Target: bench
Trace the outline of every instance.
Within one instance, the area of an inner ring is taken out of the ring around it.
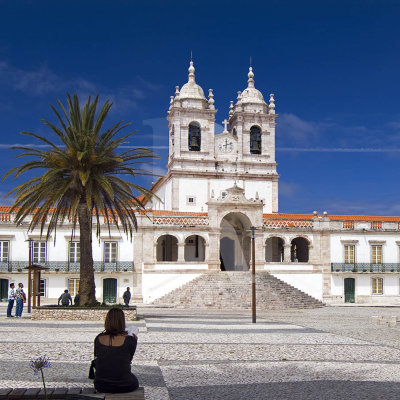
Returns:
[[[94,388],[47,388],[47,399],[58,399],[79,400],[89,399],[96,400],[94,399],[111,400],[145,400],[143,387],[140,387],[133,392],[125,393],[96,393]],[[0,400],[27,400],[44,399],[44,390],[40,388],[4,388],[0,390]]]

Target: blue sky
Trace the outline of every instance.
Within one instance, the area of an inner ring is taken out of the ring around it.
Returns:
[[[165,172],[168,138],[166,112],[175,87],[186,83],[189,58],[192,50],[196,69],[196,81],[205,89],[214,89],[218,124],[227,117],[230,100],[235,100],[237,91],[246,88],[249,57],[253,60],[256,87],[267,97],[274,92],[278,116],[276,133],[278,170],[280,176],[279,212],[310,213],[314,210],[340,214],[400,215],[400,111],[399,107],[400,79],[400,3],[396,1],[347,0],[323,1],[254,1],[249,3],[228,1],[128,1],[0,0],[0,175],[19,162],[9,146],[16,143],[29,144],[33,141],[21,135],[19,131],[30,131],[53,138],[39,119],[55,120],[48,104],[55,104],[57,98],[64,100],[66,92],[77,93],[82,97],[99,92],[103,100],[110,98],[114,103],[109,124],[120,120],[131,121],[133,129],[139,130],[131,144],[153,146],[161,157],[153,169],[159,173]],[[0,190],[2,196],[15,185],[14,179],[6,179]],[[9,204],[10,200],[2,200],[1,204]]]

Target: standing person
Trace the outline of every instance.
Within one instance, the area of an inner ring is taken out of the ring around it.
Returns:
[[[123,294],[123,299],[127,308],[128,306],[129,308],[129,304],[131,297],[130,287],[127,287],[125,292]]]
[[[124,393],[134,391],[140,386],[137,378],[131,371],[131,362],[137,346],[137,336],[134,334],[129,334],[126,329],[124,312],[118,308],[111,308],[105,319],[105,330],[96,337],[94,342],[95,370],[94,386],[97,391],[104,393]]]
[[[14,291],[15,286],[12,282],[9,286],[10,288],[8,292],[8,302],[7,313],[7,317],[13,317],[15,316],[11,315],[14,304],[15,298],[16,297],[15,290]]]
[[[23,307],[24,303],[26,300],[26,295],[23,289],[23,287],[24,287],[22,283],[20,283],[19,282],[18,287],[15,292],[16,294],[16,306],[15,317],[21,318],[22,316]]]
[[[59,297],[58,301],[58,305],[60,305],[60,300],[62,306],[69,306],[70,303],[73,304],[72,298],[67,289],[65,289],[63,294]]]
[[[79,305],[80,300],[80,296],[79,292],[75,295],[74,300],[74,305]]]

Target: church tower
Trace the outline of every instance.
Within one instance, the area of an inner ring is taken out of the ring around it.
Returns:
[[[188,81],[179,91],[179,86],[176,87],[175,96],[171,96],[170,107],[168,112],[169,130],[169,161],[168,166],[169,170],[198,169],[200,160],[202,165],[212,161],[214,157],[214,135],[215,111],[212,89],[209,90],[209,96],[208,100],[205,98],[203,90],[195,81],[195,69],[193,65],[193,61],[190,61]]]
[[[208,100],[205,96],[203,90],[195,81],[195,69],[192,61],[190,61],[188,80],[180,89],[176,86],[175,95],[171,97],[167,119],[169,123],[169,154],[166,175],[158,181],[153,189],[162,202],[152,202],[153,209],[159,209],[177,211],[207,212],[209,199],[223,199],[228,193],[228,189],[235,187],[243,189],[244,197],[262,202],[263,213],[278,212],[278,182],[279,176],[276,171],[275,152],[275,106],[272,94],[268,105],[261,94],[254,86],[254,74],[251,67],[248,76],[248,86],[243,92],[239,92],[235,106],[231,101],[229,116],[229,120],[224,120],[225,129],[221,134],[215,135],[215,109],[213,91],[209,89]]]
[[[264,212],[278,212],[278,182],[279,176],[276,170],[277,164],[275,160],[275,117],[276,119],[275,108],[274,95],[270,94],[269,104],[266,103],[261,92],[255,88],[254,75],[252,67],[250,66],[248,76],[248,87],[242,92],[238,91],[237,101],[235,106],[231,100],[229,116],[229,131],[233,139],[237,141],[237,163],[238,175],[247,181],[251,181],[260,187],[260,195],[264,200]]]

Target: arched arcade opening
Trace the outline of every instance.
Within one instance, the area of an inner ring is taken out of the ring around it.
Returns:
[[[221,231],[220,242],[220,267],[222,271],[245,271],[249,270],[251,250],[250,228],[251,224],[249,218],[245,215],[241,213],[228,213],[222,220],[220,226]]]

